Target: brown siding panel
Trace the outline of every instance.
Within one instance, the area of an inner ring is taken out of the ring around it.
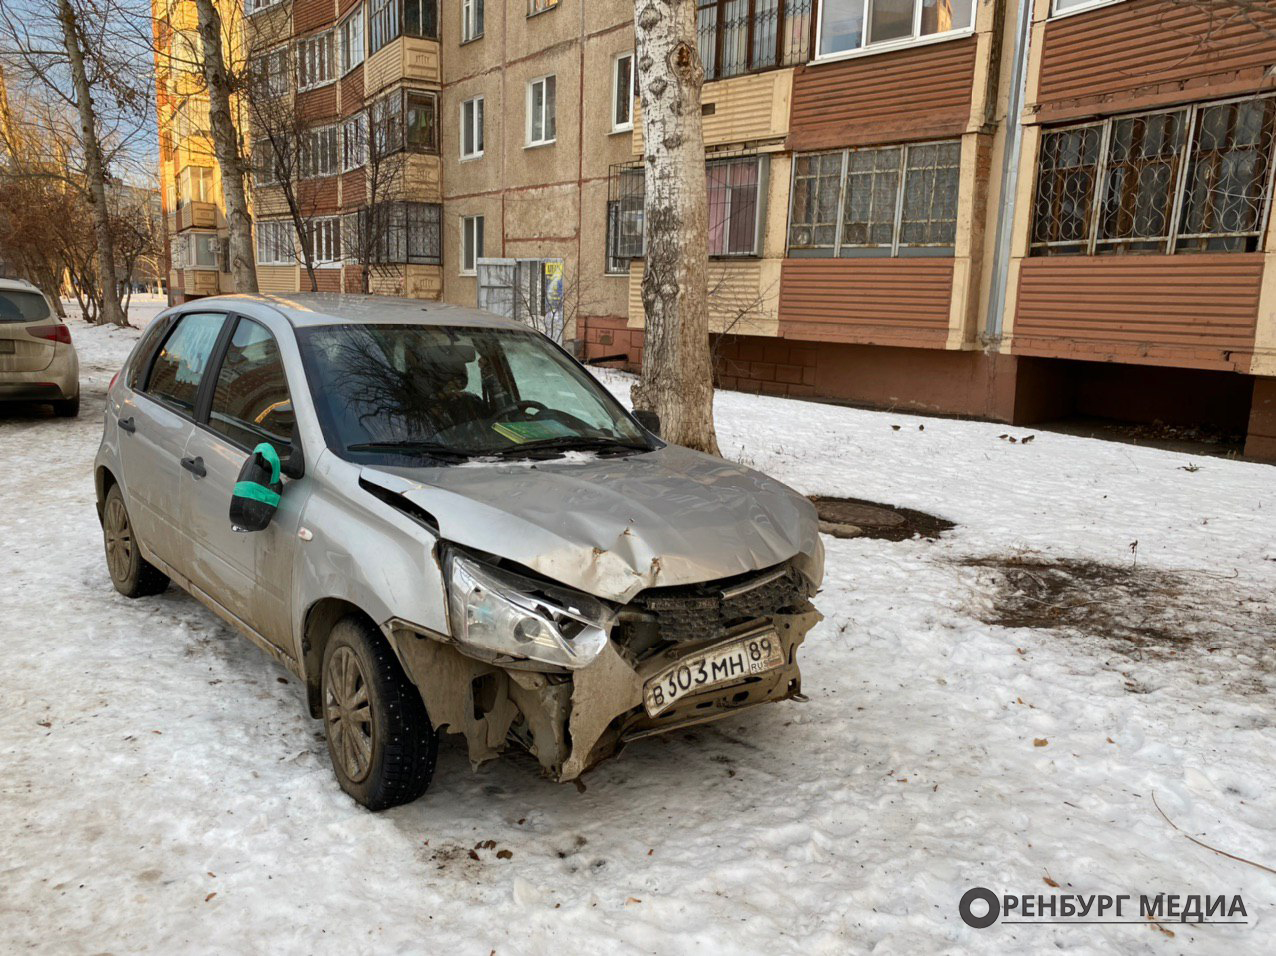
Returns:
[[[970,116],[975,59],[976,39],[969,37],[909,49],[799,68],[795,74],[788,146],[796,151],[957,136],[965,130]]]
[[[1015,354],[1247,371],[1254,344],[1263,264],[1262,254],[1218,255],[1076,257],[1034,258],[1022,262],[1012,347]]]
[[[340,80],[341,102],[341,114],[348,117],[362,108],[364,95],[364,83],[363,66],[361,65],[354,69]]]
[[[1276,18],[1269,19],[1262,30],[1242,17],[1212,17],[1207,4],[1172,4],[1157,0],[1129,0],[1105,8],[1051,21],[1046,25],[1038,98],[1041,119],[1048,121],[1072,118],[1100,112],[1159,106],[1196,99],[1250,93],[1263,89],[1265,69],[1276,62]]]
[[[338,198],[338,177],[331,176],[318,179],[308,179],[298,182],[296,190],[298,204],[303,216],[329,215],[337,212],[339,207]]]
[[[780,337],[807,340],[943,348],[947,340],[953,277],[953,259],[943,258],[862,258],[840,259],[798,258],[783,262],[780,293]]]
[[[333,119],[337,118],[337,83],[331,83],[318,89],[297,93],[295,100],[295,108],[298,115],[307,122],[312,122]]]
[[[341,183],[342,208],[346,210],[356,209],[365,203],[366,199],[365,195],[367,184],[367,173],[363,168],[341,174]]]
[[[321,27],[331,24],[335,17],[336,7],[332,0],[293,0],[293,25],[295,34],[301,36],[317,30]]]

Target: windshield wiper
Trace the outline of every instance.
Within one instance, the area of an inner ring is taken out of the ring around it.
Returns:
[[[651,446],[644,443],[600,436],[596,437],[582,436],[562,436],[558,437],[522,443],[488,453],[500,457],[512,457],[522,453],[531,452],[579,450],[584,451],[592,450],[601,451],[621,450],[646,452],[652,450]]]
[[[424,456],[443,460],[460,461],[468,460],[474,457],[473,453],[436,442],[420,440],[393,440],[357,443],[347,446],[347,450],[353,452],[382,452]]]

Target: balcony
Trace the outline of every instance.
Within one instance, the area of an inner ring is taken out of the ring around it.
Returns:
[[[174,212],[169,214],[168,226],[171,233],[175,234],[193,228],[215,228],[217,224],[217,212],[216,207],[213,203],[205,202],[190,202],[182,205]]]

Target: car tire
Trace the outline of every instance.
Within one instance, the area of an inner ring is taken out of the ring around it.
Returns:
[[[105,496],[102,521],[107,568],[114,586],[121,594],[132,599],[159,594],[168,588],[169,578],[142,557],[119,485],[112,485]]]
[[[73,418],[79,416],[80,406],[80,395],[77,393],[73,398],[56,401],[52,403],[54,413],[57,417],[66,418]]]
[[[432,779],[437,758],[438,734],[430,721],[417,687],[409,680],[380,631],[367,619],[353,614],[340,620],[334,627],[324,652],[321,676],[322,711],[332,765],[341,788],[365,808],[376,811],[411,802],[424,794]]]

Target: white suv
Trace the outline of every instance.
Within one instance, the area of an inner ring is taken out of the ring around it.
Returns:
[[[73,417],[78,415],[80,403],[79,364],[68,326],[56,316],[47,299],[35,286],[20,280],[0,279],[0,401],[18,401],[50,403],[58,417]]]

